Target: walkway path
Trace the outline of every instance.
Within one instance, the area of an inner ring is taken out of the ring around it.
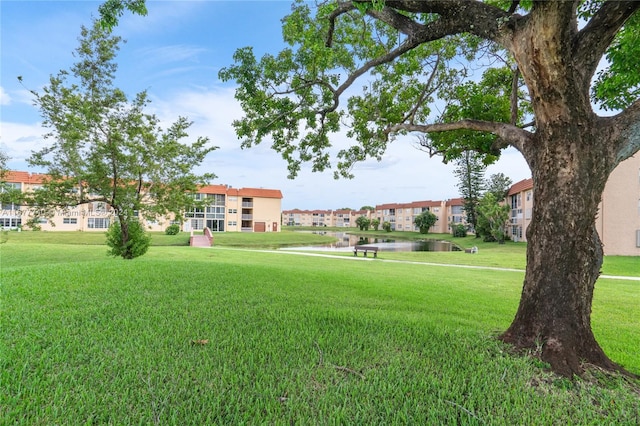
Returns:
[[[471,269],[500,271],[513,272],[519,272],[524,273],[525,269],[505,268],[484,266],[468,265],[448,264],[425,262],[386,259],[349,256],[342,256],[327,254],[315,253],[299,251],[279,250],[270,250],[248,249],[221,247],[215,247],[219,249],[274,253],[329,258],[356,261],[370,261],[392,263],[412,264],[429,266],[448,267]],[[622,280],[640,281],[640,276],[626,276],[600,275],[600,278]]]

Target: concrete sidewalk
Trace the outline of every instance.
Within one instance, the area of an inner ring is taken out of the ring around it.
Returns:
[[[242,251],[262,252],[284,254],[297,255],[328,258],[355,261],[369,261],[393,263],[412,264],[419,265],[443,267],[462,268],[468,269],[485,270],[526,273],[524,269],[505,268],[469,265],[445,264],[438,263],[422,262],[398,260],[364,257],[344,256],[340,256],[328,254],[314,253],[300,251],[278,250],[268,250],[246,249],[231,248],[217,247],[217,249],[237,250]],[[640,276],[624,276],[602,275],[598,278],[621,280],[640,281]]]

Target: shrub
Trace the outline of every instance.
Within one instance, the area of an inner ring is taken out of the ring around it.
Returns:
[[[418,227],[421,234],[427,234],[430,228],[435,224],[437,220],[437,216],[433,213],[427,210],[416,216],[414,220],[414,224]]]
[[[462,224],[458,224],[453,226],[453,237],[466,237],[467,233],[466,227]]]
[[[391,232],[391,223],[387,221],[385,221],[382,226],[383,230],[387,232]]]
[[[108,254],[117,257],[119,256],[125,259],[132,259],[141,256],[146,253],[150,245],[151,240],[141,223],[137,220],[131,218],[127,223],[127,234],[126,239],[119,221],[114,222],[109,228],[107,232],[107,244],[110,248]]]
[[[180,226],[177,224],[172,224],[166,228],[165,233],[167,235],[177,235],[180,231]]]
[[[356,219],[356,223],[361,231],[367,231],[370,226],[371,222],[368,218],[364,216],[361,216]]]

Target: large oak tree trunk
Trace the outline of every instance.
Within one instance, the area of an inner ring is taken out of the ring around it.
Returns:
[[[592,112],[589,96],[590,73],[581,66],[581,58],[575,57],[572,36],[574,16],[566,10],[573,8],[569,3],[547,2],[538,4],[518,36],[514,52],[520,70],[529,90],[536,119],[536,131],[532,138],[521,150],[532,170],[534,203],[532,219],[527,231],[527,268],[519,307],[511,325],[501,338],[519,348],[531,351],[550,364],[554,371],[566,376],[583,373],[585,364],[592,364],[608,370],[623,370],[606,356],[594,337],[591,326],[591,310],[595,284],[603,261],[602,245],[595,228],[595,221],[604,186],[617,161],[611,140],[611,130]]]
[[[595,283],[600,273],[603,257],[602,245],[595,228],[595,221],[601,196],[611,167],[611,160],[595,124],[580,120],[576,123],[560,120],[547,128],[541,129],[538,145],[547,147],[529,153],[528,158],[532,169],[534,184],[534,206],[532,220],[527,231],[527,268],[520,304],[513,323],[501,338],[519,348],[531,350],[551,365],[554,371],[566,376],[582,373],[586,362],[609,370],[621,369],[606,356],[594,337],[591,326],[591,309]]]

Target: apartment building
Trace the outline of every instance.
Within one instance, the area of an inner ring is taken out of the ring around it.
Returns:
[[[375,206],[375,210],[349,210],[345,209],[333,210],[302,210],[296,209],[282,211],[283,224],[289,226],[303,226],[312,227],[317,226],[357,228],[357,219],[362,216],[366,217],[371,220],[378,219],[381,227],[384,222],[389,222],[393,231],[419,231],[414,222],[415,217],[425,211],[430,211],[436,215],[437,219],[436,223],[429,231],[433,233],[445,233],[450,232],[450,224],[455,223],[466,223],[461,198],[444,201],[435,201],[429,200],[404,203],[388,203]]]
[[[291,210],[286,210],[282,212],[282,221],[284,225],[290,226],[313,227],[333,226],[331,218],[332,214],[332,210],[306,210],[295,209]]]
[[[619,255],[640,256],[640,153],[632,157],[619,164],[611,174],[604,190],[595,225],[603,244],[605,255]],[[532,179],[526,179],[514,184],[509,190],[507,200],[511,205],[510,230],[510,236],[515,241],[526,241],[526,231],[531,221],[534,200],[533,185]]]
[[[419,231],[419,229],[414,223],[414,218],[426,210],[436,215],[437,220],[433,227],[429,229],[432,233],[444,233],[448,232],[448,223],[446,218],[447,208],[445,201],[436,201],[427,200],[423,201],[417,201],[406,203],[390,203],[375,206],[374,217],[380,220],[380,223],[389,222],[393,231]]]
[[[282,211],[282,223],[287,226],[314,227],[344,227],[357,228],[356,220],[361,216],[370,217],[370,210],[351,210],[347,209],[329,210],[308,210],[293,209]]]
[[[257,188],[234,188],[227,185],[209,185],[200,188],[194,196],[197,200],[203,201],[206,206],[186,211],[183,218],[165,217],[155,221],[141,220],[149,231],[163,231],[170,223],[182,223],[183,231],[200,230],[207,226],[214,232],[280,232],[281,190]],[[43,217],[38,223],[43,231],[105,231],[116,217],[110,207],[105,202],[92,202],[86,204],[56,210],[51,223]],[[37,215],[37,210],[10,203],[0,205],[0,227],[7,229],[21,229],[30,216]],[[5,179],[8,186],[22,192],[33,191],[41,186],[45,176],[26,172],[9,172]]]
[[[533,201],[533,180],[529,178],[520,181],[512,185],[508,192],[506,201],[510,204],[511,210],[508,234],[513,241],[526,241],[526,231],[530,223],[532,217]]]
[[[611,174],[604,190],[598,215],[596,219],[596,227],[604,246],[605,255],[619,255],[640,256],[640,152],[634,156],[619,164]]]
[[[206,201],[207,207],[193,209],[185,213],[185,220],[183,224],[183,231],[200,230],[207,227],[214,232],[280,232],[280,216],[282,195],[281,190],[256,188],[234,188],[227,185],[209,185],[199,189],[195,197],[200,201]]]
[[[445,202],[446,212],[446,219],[447,227],[444,232],[452,232],[452,227],[460,224],[467,225],[466,214],[464,210],[464,198],[454,198],[448,200]]]

